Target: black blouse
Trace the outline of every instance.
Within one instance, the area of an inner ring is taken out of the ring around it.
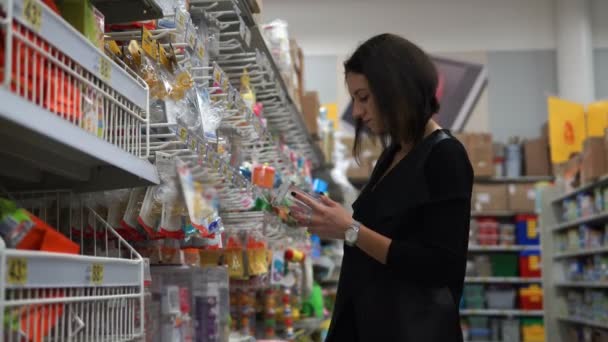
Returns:
[[[367,185],[353,205],[355,219],[367,227],[392,239],[385,266],[356,247],[345,246],[337,296],[327,341],[362,341],[449,342],[462,341],[458,309],[464,280],[468,242],[473,171],[465,149],[447,130],[437,130],[422,140],[379,181],[390,165],[398,148],[388,147],[380,158]]]

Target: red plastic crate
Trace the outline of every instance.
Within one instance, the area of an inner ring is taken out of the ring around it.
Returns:
[[[519,289],[519,297],[520,309],[525,310],[543,310],[543,292],[541,288],[537,285],[531,285],[530,287],[524,288]]]
[[[541,257],[539,251],[521,251],[519,258],[520,277],[541,277]]]

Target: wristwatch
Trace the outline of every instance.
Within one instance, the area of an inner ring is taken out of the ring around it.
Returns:
[[[355,245],[358,239],[358,235],[360,228],[361,224],[357,221],[353,220],[353,221],[345,232],[345,241],[346,245],[351,246],[351,247]]]

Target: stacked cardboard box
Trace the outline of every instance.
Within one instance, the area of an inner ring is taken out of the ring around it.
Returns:
[[[549,156],[549,146],[547,137],[543,137],[527,140],[524,144],[525,168],[525,174],[529,176],[545,176],[551,174],[551,166]]]
[[[313,137],[318,136],[318,128],[317,119],[319,116],[320,104],[319,100],[318,93],[314,91],[307,91],[301,99],[301,103],[303,120],[305,124],[309,134],[313,136]]]
[[[366,136],[361,136],[361,146],[359,160],[359,164],[357,164],[352,156],[352,152],[354,144],[354,137],[342,137],[340,140],[345,147],[345,154],[352,157],[352,161],[347,171],[347,177],[356,179],[360,179],[369,177],[379,157],[383,150],[382,144],[370,137]]]
[[[475,184],[473,188],[472,203],[472,210],[477,212],[498,211],[503,211],[508,209],[507,187],[503,184]]]
[[[463,144],[467,151],[476,177],[492,177],[495,173],[495,168],[493,164],[493,156],[494,154],[492,140],[492,135],[488,133],[462,133],[456,135],[457,139]]]
[[[581,157],[581,179],[584,184],[594,181],[608,172],[606,151],[607,151],[605,138],[597,137],[590,137],[585,140]]]
[[[520,184],[510,184],[507,186],[508,192],[508,196],[509,210],[524,213],[531,213],[535,212],[536,192],[535,185],[531,183],[524,183]]]

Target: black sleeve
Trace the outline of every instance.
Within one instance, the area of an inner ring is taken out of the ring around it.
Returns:
[[[389,248],[386,265],[398,272],[403,272],[409,279],[416,279],[433,286],[445,286],[464,275],[470,220],[470,205],[473,177],[473,171],[464,147],[456,139],[447,139],[437,144],[428,156],[425,167],[425,175],[429,195],[428,200],[421,207],[422,227],[412,227],[418,232],[413,238],[406,240],[393,240]]]

